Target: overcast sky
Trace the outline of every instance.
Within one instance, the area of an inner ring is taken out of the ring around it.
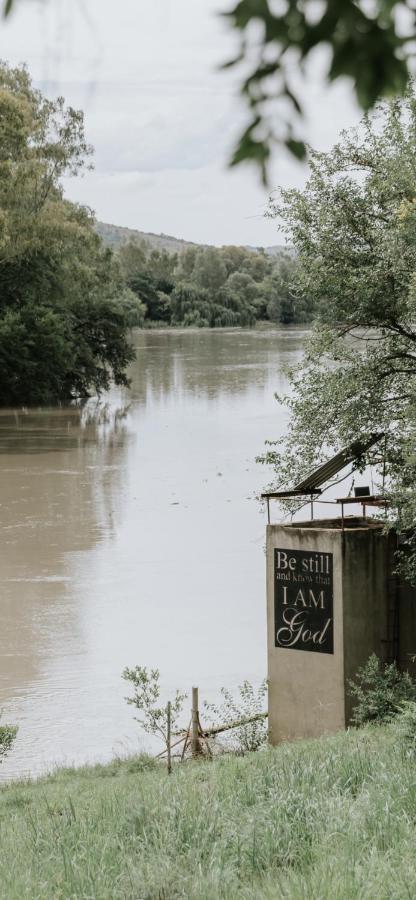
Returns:
[[[101,220],[146,231],[163,232],[194,241],[220,245],[226,243],[268,245],[282,241],[273,222],[263,218],[268,196],[255,170],[249,166],[230,171],[226,166],[230,150],[246,115],[233,74],[218,71],[219,64],[232,56],[236,39],[217,12],[227,7],[228,0],[43,0],[22,0],[9,22],[0,24],[0,57],[14,64],[26,62],[37,86],[52,97],[62,93],[69,104],[84,109],[88,139],[95,147],[95,171],[65,182],[67,196],[91,206]],[[357,122],[358,114],[348,83],[330,89],[323,87],[319,72],[322,60],[316,58],[303,96],[308,110],[307,135],[311,144],[322,149],[331,147],[341,129]],[[282,154],[275,159],[271,185],[303,185],[307,169]]]

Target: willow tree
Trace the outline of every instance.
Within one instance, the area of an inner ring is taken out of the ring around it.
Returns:
[[[1,63],[0,68],[0,404],[33,403],[68,399],[107,388],[111,381],[126,383],[125,367],[133,355],[127,340],[125,307],[118,299],[121,283],[110,252],[103,248],[95,230],[91,211],[64,199],[61,183],[62,175],[78,173],[88,162],[91,151],[85,140],[82,113],[64,105],[62,97],[52,103],[35,89],[25,68],[11,68]]]
[[[304,191],[284,190],[271,206],[270,215],[280,217],[297,252],[300,287],[320,312],[301,367],[291,372],[291,391],[285,399],[291,413],[289,433],[282,445],[271,444],[262,460],[273,465],[277,481],[290,484],[344,445],[371,432],[384,432],[387,438],[363,460],[374,464],[380,480],[383,473],[390,488],[396,521],[406,528],[410,544],[416,545],[416,500],[415,461],[416,451],[416,98],[413,91],[403,100],[380,106],[374,116],[365,118],[358,129],[343,134],[331,153],[311,153],[310,176]],[[415,556],[406,565],[416,574]]]

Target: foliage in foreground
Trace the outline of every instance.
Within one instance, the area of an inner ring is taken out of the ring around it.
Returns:
[[[364,120],[359,129],[344,134],[330,153],[312,153],[309,180],[304,191],[283,190],[281,200],[272,205],[271,214],[281,216],[297,252],[302,289],[319,310],[319,320],[301,367],[292,373],[291,393],[285,400],[292,414],[288,437],[283,442],[284,448],[271,446],[262,459],[274,466],[276,478],[286,484],[297,481],[340,448],[375,431],[386,435],[359,464],[372,463],[375,467],[375,490],[389,486],[392,503],[391,520],[408,536],[403,570],[416,581],[416,416],[415,412],[416,374],[416,95],[412,90],[403,101],[381,106],[376,116]]]
[[[352,719],[353,724],[360,726],[369,722],[380,723],[388,722],[399,713],[406,702],[416,701],[416,683],[408,672],[399,670],[395,662],[384,666],[376,655],[372,654],[366,664],[358,670],[354,680],[349,681],[350,695],[355,699],[355,704]]]
[[[397,900],[416,895],[416,867],[414,849],[416,834],[416,767],[391,727],[361,730],[308,742],[297,742],[243,757],[227,756],[214,761],[177,766],[170,778],[151,761],[138,759],[136,769],[133,761],[77,771],[64,771],[40,782],[11,785],[0,790],[0,823],[2,838],[0,861],[0,897],[9,900],[89,898],[96,900],[169,900],[229,900],[237,896],[243,900],[318,899]]]
[[[91,151],[85,140],[82,112],[64,106],[62,97],[53,102],[34,89],[25,67],[12,69],[0,62],[0,405],[43,403],[87,395],[89,391],[106,390],[112,380],[119,384],[126,384],[125,368],[133,355],[127,339],[127,329],[132,305],[137,306],[136,296],[125,291],[110,251],[104,249],[95,231],[91,211],[64,199],[61,184],[63,175],[75,175],[85,165]]]
[[[375,0],[370,4],[357,0],[324,0],[319,4],[294,0],[279,4],[263,0],[239,0],[226,14],[241,39],[240,53],[224,66],[242,64],[241,91],[247,102],[250,119],[240,138],[232,160],[234,165],[249,161],[257,164],[265,180],[268,161],[274,144],[284,144],[295,157],[302,157],[306,151],[304,142],[299,136],[299,123],[302,118],[302,100],[299,88],[299,76],[307,79],[310,69],[304,65],[317,48],[324,46],[328,58],[327,81],[348,77],[352,80],[358,102],[365,109],[370,108],[378,98],[404,92],[415,53],[414,30],[414,6],[410,0]],[[6,17],[23,0],[3,0],[3,12]]]
[[[254,162],[259,168],[265,181],[273,146],[284,144],[292,155],[302,159],[306,154],[306,146],[302,136],[303,101],[299,85],[299,77],[307,79],[310,70],[305,65],[318,46],[325,46],[327,64],[326,75],[328,82],[347,77],[351,79],[358,102],[366,111],[379,99],[404,93],[408,81],[411,61],[415,54],[413,6],[409,0],[401,0],[398,13],[399,0],[375,0],[370,4],[357,0],[323,0],[319,5],[295,0],[280,4],[261,0],[238,0],[237,5],[226,14],[241,37],[240,53],[229,65],[239,65],[242,69],[241,91],[247,103],[250,119],[240,138],[232,160],[233,165],[246,161]]]

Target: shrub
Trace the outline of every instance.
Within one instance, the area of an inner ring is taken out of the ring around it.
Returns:
[[[355,697],[356,703],[352,717],[352,724],[360,726],[368,722],[380,723],[389,721],[396,716],[405,701],[416,701],[416,683],[408,672],[401,672],[395,663],[384,665],[374,653],[364,666],[358,670],[355,680],[349,680],[350,696]]]
[[[394,729],[405,752],[409,757],[416,758],[416,703],[413,701],[405,701],[394,722]]]
[[[0,764],[2,761],[10,751],[16,737],[18,729],[16,726],[8,725],[0,725]]]
[[[127,703],[136,707],[141,713],[141,717],[135,717],[146,733],[157,736],[167,745],[167,707],[158,705],[160,698],[160,674],[158,669],[149,670],[145,667],[137,666],[132,669],[126,667],[123,672],[122,677],[133,685],[134,691],[133,697],[125,697]],[[177,691],[171,704],[171,723],[172,729],[176,725],[181,712],[187,695]]]
[[[221,688],[221,694],[224,700],[218,704],[204,702],[205,717],[213,726],[230,725],[241,720],[249,719],[264,712],[264,702],[267,691],[267,681],[263,680],[257,690],[246,679],[238,688],[238,696],[234,697],[228,688]],[[258,750],[266,745],[268,736],[267,722],[266,718],[260,718],[224,732],[225,740],[230,749],[241,754]]]

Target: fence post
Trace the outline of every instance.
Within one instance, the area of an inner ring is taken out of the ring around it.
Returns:
[[[192,757],[194,760],[198,756],[200,751],[199,740],[199,721],[198,698],[198,687],[192,687],[192,707],[191,730],[191,749]]]
[[[170,775],[172,770],[171,759],[171,704],[170,700],[167,704],[167,764],[168,774]]]

